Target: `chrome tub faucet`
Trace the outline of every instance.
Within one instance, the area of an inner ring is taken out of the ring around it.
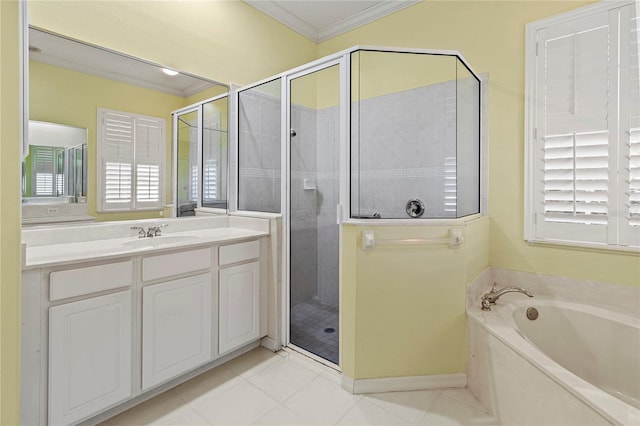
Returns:
[[[496,302],[503,294],[511,292],[517,292],[522,293],[530,297],[534,297],[534,293],[529,290],[523,288],[517,287],[507,287],[497,290],[495,281],[489,293],[484,294],[481,299],[481,309],[487,311],[491,311],[491,304],[495,304]]]

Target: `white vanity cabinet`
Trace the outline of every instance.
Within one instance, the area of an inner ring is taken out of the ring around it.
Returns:
[[[218,335],[220,355],[229,352],[261,336],[262,295],[260,282],[259,241],[250,241],[248,242],[219,247],[219,331]]]
[[[253,347],[267,334],[266,295],[266,262],[261,259],[267,244],[261,231],[256,236],[177,248],[173,247],[130,253],[107,258],[27,267],[23,271],[22,424],[66,425],[105,420],[108,414],[117,414],[121,403],[144,399],[168,389]],[[229,240],[229,233],[220,233]]]
[[[49,423],[53,425],[71,424],[129,398],[132,393],[132,292],[128,290],[50,307],[49,312]]]
[[[208,273],[191,277],[143,287],[142,305],[142,389],[145,390],[205,363],[211,359],[212,349],[211,340],[212,320],[212,274]]]

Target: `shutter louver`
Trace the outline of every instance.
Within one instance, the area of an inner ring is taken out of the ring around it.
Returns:
[[[203,169],[203,191],[204,189],[203,201],[215,201],[217,197],[217,163],[215,159],[206,160]]]
[[[631,226],[640,227],[640,127],[639,129],[635,129],[630,132],[629,161],[629,173],[628,177],[629,181],[629,192],[628,196],[629,220]]]
[[[544,141],[544,212],[546,221],[592,224],[606,224],[608,208],[608,148],[607,131],[589,134],[577,134],[546,137]]]
[[[104,196],[107,204],[120,203],[130,203],[132,198],[131,196],[132,190],[132,172],[130,163],[106,162],[104,170],[105,176],[105,191]]]

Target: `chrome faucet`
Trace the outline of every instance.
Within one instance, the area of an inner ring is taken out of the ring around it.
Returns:
[[[491,304],[495,304],[496,302],[503,294],[511,292],[517,292],[522,293],[530,297],[534,297],[534,293],[526,289],[518,287],[506,287],[499,290],[496,289],[496,283],[494,282],[491,289],[489,293],[484,294],[481,299],[481,309],[487,311],[491,311]]]
[[[151,238],[161,236],[161,228],[168,227],[168,223],[155,226],[149,226],[146,231],[144,227],[133,226],[129,229],[138,230],[138,238],[146,238],[144,237]]]
[[[137,226],[133,226],[129,229],[136,230],[138,230],[138,238],[145,238],[147,235],[147,231],[142,227]]]
[[[161,232],[161,228],[166,227],[169,225],[167,224],[163,224],[155,226],[150,226],[148,229],[146,237],[157,237],[162,235]]]

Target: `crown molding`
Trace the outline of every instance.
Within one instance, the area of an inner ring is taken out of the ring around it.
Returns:
[[[271,0],[244,0],[244,2],[273,18],[288,27],[311,40],[318,43],[318,31],[311,25],[290,12]]]
[[[423,0],[402,0],[404,1],[385,0],[385,1],[369,8],[361,12],[327,26],[318,31],[317,42],[322,42],[349,31],[364,25],[408,7],[421,2]]]
[[[299,18],[272,0],[243,0],[248,4],[271,17],[300,34],[317,43],[322,42],[405,8],[421,2],[423,0],[385,0],[356,14],[319,29]]]

